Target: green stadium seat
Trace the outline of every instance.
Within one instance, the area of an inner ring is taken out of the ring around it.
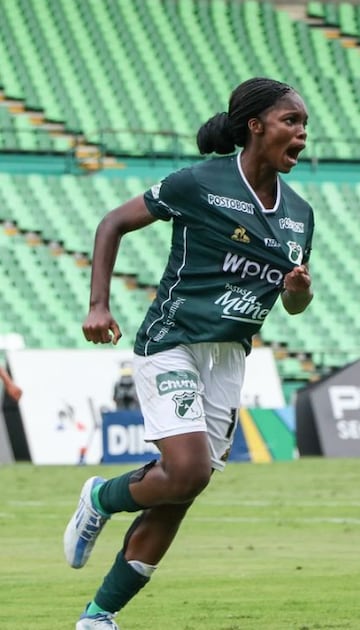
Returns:
[[[65,0],[0,0],[2,15],[0,22],[0,82],[6,94],[44,111],[47,118],[64,121],[66,129],[83,131],[89,141],[102,144],[116,153],[132,155],[177,153],[196,155],[195,132],[208,117],[225,108],[229,93],[239,82],[255,75],[269,75],[290,83],[304,96],[310,115],[308,147],[304,156],[308,159],[360,160],[358,120],[360,97],[360,68],[358,47],[345,47],[339,38],[329,39],[322,30],[295,19],[272,3],[253,0],[234,2],[183,0],[154,0],[69,2]],[[347,357],[353,356],[360,334],[356,300],[344,294],[344,285],[351,282],[354,294],[360,290],[360,281],[353,268],[360,246],[357,212],[360,201],[360,185],[337,178],[319,181],[315,174],[294,180],[294,187],[313,204],[316,214],[316,228],[311,266],[316,297],[313,306],[299,318],[289,318],[278,304],[263,328],[264,341],[290,345],[295,351],[316,352],[330,364],[344,359],[344,355],[333,356],[339,342]],[[91,267],[77,267],[72,253],[52,257],[47,246],[29,247],[21,234],[11,237],[0,235],[2,254],[0,268],[4,280],[3,303],[0,307],[3,331],[10,331],[15,320],[29,343],[39,347],[88,347],[80,331],[87,307]],[[82,252],[91,258],[95,229],[104,214],[157,181],[144,165],[141,177],[129,176],[124,172],[113,178],[100,174],[85,177],[0,173],[0,219],[16,221],[21,230],[39,232],[45,240],[62,240],[67,252]],[[131,346],[152,294],[145,287],[157,284],[167,260],[171,229],[170,224],[159,221],[142,231],[126,235],[116,262],[112,298],[113,311],[124,329],[123,348]],[[35,126],[26,113],[17,114],[0,105],[0,151],[65,152],[73,150],[70,137],[52,135]],[[308,2],[308,16],[323,18],[328,26],[339,27],[343,35],[359,37],[360,7],[346,3]],[[284,374],[289,376],[297,370],[296,360],[283,365]],[[181,137],[163,134],[151,135],[155,131],[177,132]],[[140,287],[129,290],[129,277],[138,282]]]
[[[313,18],[320,18],[318,19],[324,18],[324,5],[322,1],[318,1],[314,0],[316,1],[311,1],[307,3],[307,5],[306,12],[308,17]]]
[[[359,39],[360,37],[360,30],[359,25],[357,19],[357,7],[349,2],[341,2],[339,5],[339,25],[342,35],[353,37]]]
[[[102,144],[115,153],[167,155],[172,152],[192,154],[196,152],[195,135],[200,124],[215,112],[225,108],[224,100],[237,83],[253,75],[275,76],[294,85],[304,96],[309,105],[311,127],[322,138],[330,128],[334,137],[316,146],[316,158],[359,158],[359,143],[350,143],[354,131],[353,114],[358,108],[359,96],[355,83],[360,79],[357,48],[344,48],[338,40],[328,40],[322,31],[290,16],[270,3],[254,0],[226,3],[217,1],[199,2],[192,0],[163,0],[159,11],[160,0],[134,0],[126,5],[120,0],[102,3],[90,0],[86,5],[59,0],[40,3],[36,0],[13,0],[5,4],[0,27],[0,53],[2,57],[0,80],[8,92],[44,110],[47,118],[64,120],[67,129],[84,132],[88,141]],[[344,3],[320,3],[328,24],[343,24],[342,29],[352,33],[359,23],[359,7]],[[66,150],[66,140],[37,136],[27,143],[40,150]],[[12,128],[1,144],[24,142]],[[319,3],[308,3],[308,13],[320,14]],[[152,133],[161,131],[180,134],[176,136]],[[344,115],[340,117],[336,108],[337,99]],[[328,100],[328,92],[333,93],[337,98]],[[333,72],[334,64],[340,72]]]

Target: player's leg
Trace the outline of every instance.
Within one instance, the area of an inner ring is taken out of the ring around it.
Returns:
[[[187,503],[197,496],[207,484],[211,475],[211,466],[210,453],[206,433],[199,432],[166,438],[158,442],[162,452],[161,460],[152,462],[138,469],[107,481],[98,477],[89,479],[83,487],[78,506],[66,528],[64,536],[64,549],[67,562],[74,568],[82,568],[87,561],[100,532],[113,513],[122,511],[135,512],[153,506],[172,503],[177,504]]]
[[[161,462],[133,475],[129,488],[132,498],[146,506],[145,502],[151,495],[153,501],[160,501],[157,505],[143,511],[130,528],[125,538],[124,548],[118,554],[113,565],[96,594],[95,598],[77,625],[78,630],[91,630],[93,621],[97,623],[104,618],[109,628],[118,628],[112,620],[112,614],[123,607],[149,580],[156,566],[168,549],[192,500],[207,483],[210,477],[213,462],[219,463],[224,445],[211,444],[211,458],[208,439],[201,423],[201,430],[188,434],[172,436],[159,441],[162,458]],[[162,386],[162,391],[171,394],[169,404],[176,410],[175,427],[179,431],[179,420],[194,429],[194,424],[203,422],[202,405],[198,406],[198,398],[186,389],[198,382],[196,395],[203,386],[195,367],[195,361],[204,361],[206,367],[209,360],[209,350],[202,352],[201,348],[197,350],[198,357],[192,352],[194,372],[187,373],[183,365],[178,372],[161,372],[156,382]],[[117,478],[109,483],[103,485],[98,497],[109,512],[115,508],[121,508],[119,501],[121,478]],[[171,504],[161,504],[161,498],[164,492],[170,492]],[[226,406],[225,416],[227,424],[233,422],[228,415]],[[153,423],[148,424],[148,431],[153,431]],[[185,389],[182,393],[177,391],[182,384]],[[161,403],[156,402],[157,411],[161,410]],[[203,373],[207,376],[206,368]],[[226,432],[230,432],[227,425]]]
[[[191,503],[183,504],[157,506],[144,511],[138,516],[130,527],[125,537],[123,547],[116,557],[112,567],[105,577],[93,600],[87,607],[77,626],[78,630],[82,630],[93,627],[91,623],[99,619],[99,614],[111,621],[112,627],[116,628],[113,616],[125,606],[149,581],[158,564],[170,546]]]
[[[134,375],[144,420],[146,439],[156,442],[161,452],[161,460],[107,481],[100,478],[93,478],[87,481],[83,488],[78,506],[65,531],[64,540],[65,556],[70,565],[76,569],[84,566],[102,528],[113,513],[121,511],[134,512],[161,504],[186,503],[198,495],[207,484],[211,474],[211,458],[206,433],[206,425],[201,395],[202,385],[193,354],[186,346],[147,357],[134,357]]]
[[[89,611],[112,612],[124,606],[149,580],[158,563],[166,552],[177,532],[181,522],[189,507],[189,503],[156,506],[143,512],[134,522],[126,535],[123,549],[118,555],[113,566],[96,594]],[[192,350],[197,356],[197,363],[200,367],[201,380],[205,385],[203,396],[208,431],[207,436],[211,454],[212,468],[222,470],[231,446],[236,427],[241,387],[244,375],[245,354],[241,346],[230,344],[200,344]],[[78,626],[78,630],[87,630],[86,626]],[[170,454],[173,452],[170,446]]]
[[[169,503],[185,503],[194,498],[206,487],[211,475],[211,465],[210,454],[206,432],[198,432],[171,436],[158,441],[157,443],[161,451],[161,459],[157,462],[153,462],[143,468],[110,480],[101,486],[98,493],[99,502],[104,510],[109,513],[124,511],[132,511]]]
[[[77,630],[89,630],[108,626],[115,630],[117,627],[112,617],[127,604],[148,582],[158,563],[162,558],[171,544],[186,513],[194,498],[208,482],[211,474],[210,456],[206,433],[200,432],[191,434],[191,441],[188,436],[173,436],[160,441],[159,445],[162,452],[162,461],[147,469],[145,473],[136,475],[129,486],[133,493],[134,487],[143,484],[147,486],[141,490],[141,496],[148,497],[152,496],[156,501],[160,492],[166,492],[175,499],[174,503],[154,506],[144,510],[135,520],[125,536],[123,548],[117,555],[112,567],[105,577],[93,600],[88,606],[76,626]],[[103,484],[104,493],[101,499],[108,510],[119,506],[115,480]],[[191,485],[184,477],[192,476]],[[196,474],[191,475],[191,469],[197,470]],[[114,504],[110,503],[114,494]],[[146,478],[150,481],[147,485]]]

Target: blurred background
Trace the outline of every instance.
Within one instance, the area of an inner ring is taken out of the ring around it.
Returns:
[[[17,377],[14,354],[29,351],[98,350],[84,340],[80,327],[87,312],[94,232],[101,216],[129,198],[146,190],[169,172],[200,159],[195,142],[196,130],[210,116],[225,109],[231,89],[251,76],[266,76],[289,83],[302,94],[309,111],[308,144],[297,167],[286,179],[314,207],[316,226],[311,264],[315,297],[311,307],[300,317],[290,318],[280,306],[275,306],[254,346],[271,350],[285,405],[294,406],[297,391],[329,376],[360,359],[360,322],[359,315],[360,277],[358,270],[360,239],[359,215],[360,197],[360,2],[311,1],[273,2],[257,0],[0,0],[0,264],[1,290],[0,313],[0,358]],[[167,258],[171,226],[161,221],[125,237],[112,282],[112,310],[124,331],[120,349],[130,353],[137,329],[152,299]],[[23,413],[28,390],[37,391],[40,374],[27,365],[31,379],[19,384],[24,388]],[[48,377],[55,372],[50,359]]]

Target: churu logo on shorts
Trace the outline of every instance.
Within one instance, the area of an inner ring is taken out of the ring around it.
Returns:
[[[198,377],[194,372],[187,370],[181,370],[177,371],[170,371],[156,375],[157,388],[160,395],[168,394],[174,391],[185,390],[196,390],[197,392],[199,386]]]
[[[215,206],[228,208],[232,209],[249,214],[254,214],[255,207],[252,203],[218,195],[208,193],[208,203]]]

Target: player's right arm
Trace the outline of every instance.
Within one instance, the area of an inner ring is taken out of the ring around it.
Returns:
[[[22,391],[20,387],[18,387],[11,377],[9,373],[2,367],[0,367],[0,379],[3,381],[5,389],[8,395],[12,398],[17,402],[18,402],[22,395]]]
[[[156,217],[151,214],[147,208],[142,195],[139,195],[106,214],[97,227],[93,251],[89,313],[83,324],[83,332],[87,340],[96,343],[117,343],[121,336],[119,325],[113,317],[110,310],[110,292],[111,278],[121,239],[124,234],[144,227],[155,221]]]

